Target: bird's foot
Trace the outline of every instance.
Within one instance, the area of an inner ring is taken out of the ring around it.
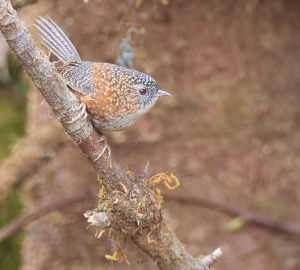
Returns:
[[[110,157],[111,153],[111,151],[109,145],[108,145],[106,137],[102,135],[99,140],[96,141],[99,142],[103,142],[104,145],[102,149],[98,152],[94,153],[94,157],[95,155],[96,157],[94,160],[94,162],[101,158],[103,154],[107,151],[108,157]]]
[[[88,115],[86,111],[86,105],[84,103],[80,103],[80,107],[78,113],[75,117],[68,121],[66,122],[70,124],[74,122],[79,119],[83,114],[84,118],[85,119],[86,119]]]

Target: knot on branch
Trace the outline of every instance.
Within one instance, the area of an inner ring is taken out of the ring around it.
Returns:
[[[108,181],[101,181],[101,187],[98,196],[98,207],[94,210],[105,213],[109,221],[110,227],[123,232],[132,236],[146,228],[160,225],[161,219],[161,200],[148,185],[147,181],[140,177],[132,175],[129,175],[133,184],[132,189],[122,191],[114,189],[110,186]]]
[[[102,229],[106,228],[109,224],[109,222],[108,218],[105,213],[100,211],[94,210],[89,210],[84,213],[84,218],[85,216],[87,218],[87,222],[94,226],[98,227]]]

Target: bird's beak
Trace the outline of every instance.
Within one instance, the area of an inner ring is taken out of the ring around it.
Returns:
[[[171,96],[171,94],[167,92],[162,90],[158,90],[157,95],[158,97],[163,96]]]

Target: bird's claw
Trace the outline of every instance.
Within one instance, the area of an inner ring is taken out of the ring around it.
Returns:
[[[96,141],[99,142],[104,142],[104,145],[102,149],[100,150],[102,151],[96,152],[94,155],[97,157],[94,160],[94,162],[100,159],[105,152],[107,151],[108,153],[108,157],[110,157],[111,153],[111,151],[106,139],[104,136],[100,136],[102,137],[98,140]]]
[[[88,115],[86,111],[86,105],[84,103],[80,103],[80,108],[78,113],[75,117],[68,121],[66,122],[69,124],[73,123],[74,122],[79,119],[83,114],[84,118],[85,119],[86,119]]]

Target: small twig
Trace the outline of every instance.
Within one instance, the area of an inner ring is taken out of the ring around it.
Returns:
[[[204,257],[202,260],[203,264],[207,267],[208,270],[222,255],[222,250],[219,248],[218,248],[210,254]]]
[[[300,237],[300,225],[298,224],[287,222],[283,222],[276,219],[267,215],[252,211],[248,209],[243,208],[234,206],[224,201],[210,199],[198,196],[189,195],[189,196],[173,192],[174,193],[167,193],[164,197],[169,200],[175,200],[182,203],[194,204],[211,209],[226,213],[232,216],[238,216],[244,220],[248,223],[270,230],[270,229],[278,232],[287,233],[295,236]]]
[[[90,192],[85,192],[75,196],[75,195],[71,198],[66,198],[58,200],[50,204],[38,207],[39,208],[34,209],[28,213],[22,215],[21,217],[17,218],[6,225],[0,229],[0,243],[6,239],[10,236],[16,231],[20,228],[42,217],[55,210],[58,210],[83,201],[88,199],[92,197]]]

